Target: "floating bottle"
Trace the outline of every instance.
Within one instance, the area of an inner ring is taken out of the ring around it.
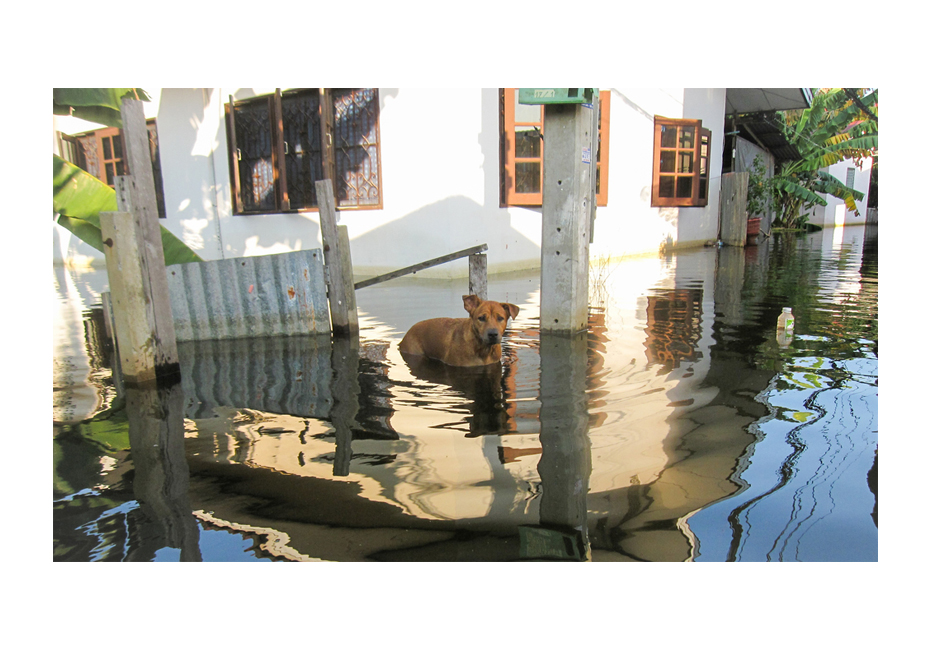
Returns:
[[[777,330],[786,332],[787,333],[791,333],[794,327],[794,316],[791,307],[784,307],[782,314],[778,317],[777,324]]]

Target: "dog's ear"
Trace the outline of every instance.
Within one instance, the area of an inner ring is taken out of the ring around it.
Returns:
[[[509,314],[509,318],[514,319],[519,313],[520,309],[517,305],[509,303],[501,303],[503,307]]]
[[[468,313],[472,313],[481,303],[481,299],[476,295],[471,295],[463,296],[463,305],[465,309]]]

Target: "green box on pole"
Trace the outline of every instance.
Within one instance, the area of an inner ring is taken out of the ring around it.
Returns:
[[[519,103],[524,104],[585,104],[592,103],[593,99],[598,93],[598,89],[594,88],[519,88]]]

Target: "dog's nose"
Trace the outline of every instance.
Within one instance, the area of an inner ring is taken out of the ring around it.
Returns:
[[[495,343],[499,342],[500,338],[500,334],[499,334],[498,330],[493,329],[486,332],[487,339],[491,343]]]

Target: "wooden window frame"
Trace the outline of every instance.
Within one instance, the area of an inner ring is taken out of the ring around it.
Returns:
[[[297,89],[293,91],[282,91],[278,87],[274,93],[236,101],[232,95],[225,105],[225,120],[227,133],[229,170],[233,213],[245,215],[310,212],[318,210],[316,196],[311,197],[310,201],[301,201],[295,196],[293,203],[302,203],[301,207],[293,207],[287,184],[287,166],[288,144],[284,131],[283,101],[285,97],[298,96],[311,93],[315,95],[319,106],[317,127],[321,130],[320,145],[322,179],[334,179],[335,206],[337,210],[356,210],[379,209],[383,208],[381,161],[381,151],[379,133],[380,112],[378,90],[373,99],[375,103],[375,122],[372,126],[376,141],[367,146],[375,149],[376,202],[363,201],[358,197],[354,200],[341,195],[347,186],[347,179],[337,178],[337,157],[344,145],[336,142],[337,128],[333,93],[344,89]],[[269,158],[275,195],[273,207],[247,208],[242,198],[240,173],[242,156],[237,144],[235,112],[243,106],[250,106],[259,103],[267,105],[271,144]],[[282,147],[273,145],[282,142]]]
[[[543,104],[541,108],[539,122],[515,122],[516,88],[504,88],[499,91],[500,155],[500,207],[519,206],[538,207],[542,205],[542,191],[534,192],[517,192],[515,184],[515,169],[517,164],[523,162],[541,164],[541,188],[543,188],[543,162],[544,154],[543,131]],[[596,174],[595,179],[599,179],[599,190],[597,194],[597,205],[603,207],[608,203],[610,100],[610,91],[600,91],[599,110],[600,123]],[[538,157],[516,158],[515,135],[517,127],[537,128],[541,139],[540,153]]]
[[[701,120],[668,118],[658,116],[654,117],[654,144],[651,207],[704,207],[708,204],[712,135],[711,130],[703,128]],[[673,146],[662,146],[662,138],[664,127],[672,127],[677,129]],[[662,178],[673,178],[673,196],[660,196]],[[681,135],[683,128],[692,128],[694,133],[692,146],[682,146]],[[687,152],[691,155],[692,167],[688,172],[677,168],[681,156]],[[660,169],[664,151],[673,154],[673,169]],[[689,196],[677,196],[681,181],[688,179],[690,191]]]
[[[114,177],[127,174],[124,149],[125,145],[122,130],[116,127],[106,127],[70,136],[64,134],[61,139],[68,144],[69,155],[66,159],[114,189]],[[156,118],[146,120],[159,218],[166,217],[158,140]],[[107,157],[104,142],[107,138],[109,142],[108,152],[112,155]],[[118,142],[123,150],[116,156],[116,146]]]

